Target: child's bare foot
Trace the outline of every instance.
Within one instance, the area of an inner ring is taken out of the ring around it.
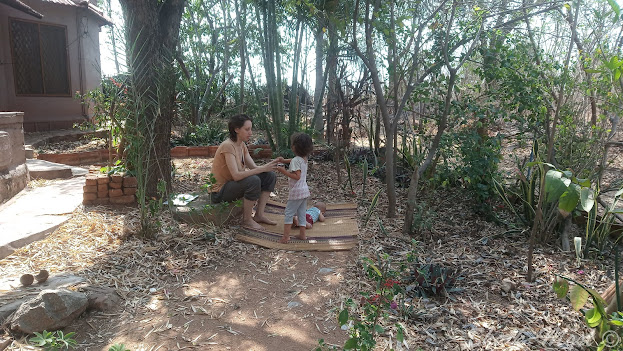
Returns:
[[[308,222],[307,221],[306,228],[307,229],[311,229],[312,227],[312,225]]]
[[[243,226],[248,227],[252,229],[264,229],[262,226],[252,219],[251,220],[245,221],[243,221]]]
[[[303,240],[307,240],[306,235],[304,234],[300,234],[295,237],[298,239]]]
[[[270,225],[276,225],[277,223],[265,217],[255,216],[253,217],[254,221],[258,223],[264,223]]]
[[[283,236],[282,237],[279,241],[279,243],[286,244],[289,242],[289,237]]]

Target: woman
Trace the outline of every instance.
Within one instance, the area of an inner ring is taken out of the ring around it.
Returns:
[[[263,228],[257,223],[264,223],[272,225],[277,224],[265,217],[264,210],[271,191],[275,189],[276,177],[275,170],[280,159],[275,159],[264,165],[257,166],[249,154],[246,144],[252,135],[252,121],[250,117],[244,114],[231,117],[228,124],[229,138],[221,143],[215,154],[212,169],[216,182],[212,189],[212,202],[217,203],[225,201],[230,202],[244,197],[243,210],[243,225],[256,229]],[[256,216],[252,216],[252,209],[257,200]]]

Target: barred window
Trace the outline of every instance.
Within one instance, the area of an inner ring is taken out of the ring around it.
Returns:
[[[68,63],[66,26],[39,23],[11,18],[10,23],[10,28],[16,95],[38,95],[71,96]]]

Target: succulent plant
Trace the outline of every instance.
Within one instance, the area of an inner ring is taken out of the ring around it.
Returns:
[[[457,279],[458,271],[438,264],[430,263],[414,263],[407,276],[404,277],[404,281],[407,283],[406,292],[411,295],[422,296],[426,297],[431,296],[444,296],[453,289]]]

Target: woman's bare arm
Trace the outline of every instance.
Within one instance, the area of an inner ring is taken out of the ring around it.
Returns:
[[[246,149],[245,155],[244,153],[245,166],[250,169],[254,169],[258,167],[255,163],[253,159],[248,151],[248,149]],[[271,162],[276,161],[276,163],[283,163],[284,159],[282,157],[278,157],[275,159],[271,160]],[[290,161],[286,162],[289,163],[289,162]]]
[[[231,174],[234,181],[238,181],[246,178],[250,176],[274,170],[277,166],[277,160],[273,160],[266,164],[261,166],[258,166],[253,163],[254,168],[248,170],[240,171],[239,172],[236,160],[234,154],[228,153],[224,154],[227,167]]]

